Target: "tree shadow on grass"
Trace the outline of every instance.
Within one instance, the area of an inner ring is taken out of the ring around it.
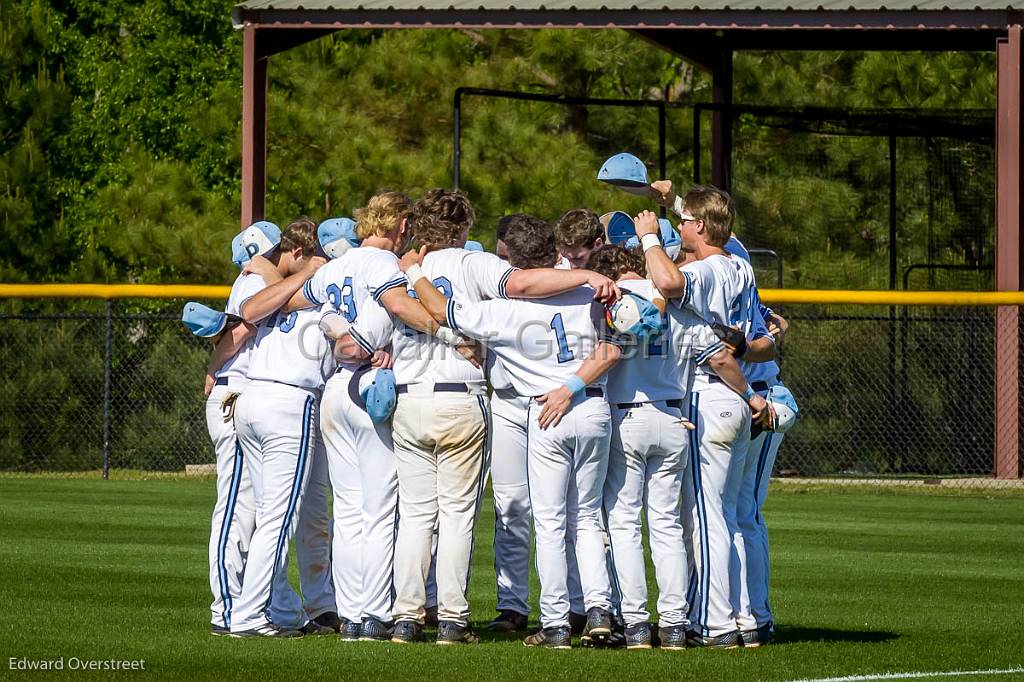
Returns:
[[[813,628],[794,626],[777,625],[775,631],[775,642],[781,644],[815,642],[842,642],[865,643],[878,643],[887,642],[898,638],[899,634],[887,631],[846,630],[825,628]]]

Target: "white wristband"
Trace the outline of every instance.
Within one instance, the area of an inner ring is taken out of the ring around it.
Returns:
[[[673,205],[671,210],[678,216],[682,218],[684,214],[684,207],[683,198],[677,194],[674,200]]]
[[[406,270],[406,277],[410,284],[414,286],[418,280],[426,278],[426,276],[422,270],[421,266],[418,264],[414,264]]]
[[[464,337],[458,334],[448,327],[441,326],[435,332],[435,337],[437,338],[447,345],[453,347],[463,345],[467,342]]]
[[[643,250],[645,253],[652,248],[661,246],[661,244],[659,236],[655,234],[646,234],[641,237],[641,243]]]

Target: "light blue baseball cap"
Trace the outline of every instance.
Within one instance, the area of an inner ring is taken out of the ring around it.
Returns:
[[[779,433],[784,433],[789,430],[796,421],[799,414],[799,408],[791,391],[785,385],[777,384],[769,389],[765,399],[774,407],[776,415],[772,430]]]
[[[183,308],[182,321],[196,337],[207,338],[218,335],[235,316],[231,316],[221,311],[216,310],[197,302],[188,302]]]
[[[352,219],[345,217],[333,218],[324,221],[318,226],[317,235],[320,247],[328,258],[333,259],[339,257],[350,248],[358,247],[360,243],[356,233],[356,224]]]
[[[645,339],[663,329],[663,317],[661,312],[651,301],[635,293],[624,291],[621,299],[607,308],[607,320],[610,327],[618,333],[641,340]]]
[[[667,249],[672,246],[681,245],[681,236],[674,228],[669,220],[664,218],[659,218],[659,234],[662,245]]]
[[[466,250],[473,251],[484,251],[483,245],[479,242],[474,240],[467,240],[464,247]]]
[[[366,365],[354,373],[349,384],[349,395],[353,402],[363,408],[374,423],[386,422],[391,417],[397,404],[397,387],[394,372],[389,369],[375,369]]]
[[[255,255],[267,256],[280,244],[281,232],[278,226],[268,221],[259,221],[246,228],[232,240],[232,260],[242,268]]]
[[[635,226],[632,217],[622,211],[612,211],[601,216],[601,222],[606,226],[606,232],[607,242],[614,245],[622,245],[631,237],[635,237]]]
[[[630,153],[621,153],[607,159],[601,167],[597,175],[597,179],[634,194],[644,195],[648,194],[649,181],[646,167],[640,159]]]

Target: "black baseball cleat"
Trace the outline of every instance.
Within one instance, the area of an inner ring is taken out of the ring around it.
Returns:
[[[323,625],[314,620],[310,620],[300,628],[301,632],[306,635],[322,636],[335,634],[335,630],[329,626]]]
[[[768,644],[772,642],[774,638],[774,624],[770,622],[753,630],[740,631],[740,635],[741,643],[744,648],[754,648]]]
[[[651,627],[649,623],[642,623],[635,625],[625,627],[625,641],[627,649],[651,649],[653,645],[653,639]]]
[[[739,631],[735,631],[716,636],[704,636],[699,634],[695,631],[689,631],[686,635],[686,642],[688,647],[695,648],[724,649],[733,649],[740,646],[740,636]]]
[[[662,627],[658,629],[658,638],[660,641],[660,647],[664,649],[677,650],[685,650],[687,643],[687,631],[685,626],[681,625]]]
[[[425,641],[421,625],[413,621],[405,620],[396,623],[393,629],[390,641],[394,643],[406,644]]]
[[[468,626],[464,626],[452,621],[445,621],[441,620],[439,624],[436,641],[440,645],[473,644],[479,643],[479,637]]]
[[[236,632],[232,632],[231,636],[237,638],[255,638],[259,637],[278,638],[301,638],[304,634],[302,630],[284,627],[269,623],[257,628]]]
[[[609,614],[605,609],[598,607],[593,607],[588,610],[586,625],[581,636],[581,644],[586,647],[607,647],[611,645],[612,627],[611,618]]]
[[[486,626],[488,630],[498,632],[505,632],[509,633],[523,630],[526,628],[528,619],[526,615],[520,613],[512,610],[502,610],[498,616]]]
[[[570,612],[568,620],[569,620],[569,625],[572,635],[582,635],[587,623],[587,616],[584,614]]]
[[[340,632],[342,641],[359,641],[361,633],[361,626],[360,622],[342,618],[341,623]]]
[[[529,635],[523,640],[524,646],[557,649],[571,649],[571,632],[569,627],[563,626],[542,629],[536,633]]]
[[[328,611],[317,616],[313,621],[320,625],[331,628],[335,633],[339,633],[341,629],[341,620],[336,612]]]
[[[226,636],[230,635],[230,628],[215,624],[211,624],[211,629],[210,634],[216,636]]]
[[[392,627],[390,623],[385,623],[374,617],[366,617],[362,619],[358,639],[361,641],[390,641],[392,634]]]
[[[435,604],[435,606],[426,607],[425,610],[424,627],[439,627],[438,608]]]

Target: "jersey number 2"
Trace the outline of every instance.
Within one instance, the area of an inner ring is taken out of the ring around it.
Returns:
[[[561,313],[556,313],[551,321],[550,327],[555,333],[557,343],[559,348],[559,352],[557,356],[558,363],[564,363],[574,359],[574,354],[568,347]]]

